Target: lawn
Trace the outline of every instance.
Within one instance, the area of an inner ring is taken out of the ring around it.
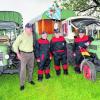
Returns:
[[[70,66],[69,71],[69,75],[67,76],[63,75],[63,72],[58,78],[55,74],[55,72],[53,68],[51,68],[51,79],[47,80],[44,78],[45,79],[41,82],[38,82],[37,79],[37,68],[35,68],[33,76],[34,80],[36,84],[33,86],[27,83],[26,81],[25,89],[24,91],[20,91],[19,88],[19,76],[17,74],[11,75],[1,75],[0,78],[0,100],[100,100],[100,82],[99,78],[96,82],[92,82],[87,80],[83,78],[82,74],[77,74],[73,71],[73,67]]]

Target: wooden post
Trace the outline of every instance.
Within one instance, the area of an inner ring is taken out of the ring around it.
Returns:
[[[42,19],[42,32],[45,31],[44,23],[44,19]]]

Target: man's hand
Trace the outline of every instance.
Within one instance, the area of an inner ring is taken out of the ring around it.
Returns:
[[[86,46],[90,46],[88,45],[91,43],[87,42],[85,44]]]
[[[40,59],[38,57],[37,62],[40,62]]]
[[[18,51],[17,56],[20,61],[21,59],[22,58],[20,53]]]
[[[51,60],[53,56],[52,57],[52,53],[49,53],[50,57],[50,61]]]
[[[50,57],[50,61],[52,58],[53,57]]]
[[[73,53],[74,58],[76,55],[76,53]]]

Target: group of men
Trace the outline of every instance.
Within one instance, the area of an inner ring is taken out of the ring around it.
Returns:
[[[35,84],[33,80],[32,79],[33,70],[34,66],[34,54],[36,59],[36,60],[38,64],[38,81],[42,81],[43,79],[43,74],[45,74],[45,78],[48,79],[49,79],[51,75],[50,74],[50,63],[53,56],[54,58],[54,66],[56,73],[56,74],[58,77],[61,73],[61,69],[60,65],[62,64],[63,72],[65,75],[68,75],[68,71],[67,54],[67,50],[66,41],[62,35],[61,37],[60,30],[58,29],[54,29],[54,38],[53,36],[50,42],[49,41],[47,38],[47,34],[48,33],[44,32],[41,34],[41,38],[36,41],[35,45],[33,45],[33,41],[32,26],[31,24],[26,24],[25,27],[25,31],[21,34],[18,36],[13,45],[13,49],[16,53],[18,58],[21,62],[20,71],[20,90],[24,90],[25,81],[26,77],[26,72],[28,75],[28,79],[29,83],[33,85]],[[80,70],[79,66],[82,60],[82,56],[80,54],[79,47],[82,47],[86,49],[87,47],[91,42],[92,41],[90,37],[85,35],[84,29],[79,32],[79,36],[75,38],[75,41],[73,50],[75,58],[76,63],[75,70],[75,71],[79,73],[80,71]]]
[[[51,42],[48,41],[47,37],[47,33],[45,32],[43,32],[40,39],[38,39],[34,47],[35,49],[35,55],[39,66],[38,71],[38,80],[41,81],[42,81],[43,77],[43,73],[45,73],[46,80],[47,79],[51,78],[50,77],[50,59],[51,61],[53,55],[54,59],[54,64],[57,76],[58,74],[59,76],[61,72],[60,63],[61,62],[63,67],[64,73],[64,74],[68,74],[68,70],[67,59],[67,53],[66,49],[67,50],[66,46],[66,42],[63,36],[60,36],[60,32],[59,29],[56,29],[55,31],[54,29],[55,35],[51,40]]]

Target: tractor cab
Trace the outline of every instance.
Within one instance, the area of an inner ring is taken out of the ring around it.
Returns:
[[[13,22],[0,22],[0,44],[6,44],[10,46],[14,41],[19,33],[18,31],[19,30],[15,28],[17,27],[16,24]]]
[[[22,30],[22,17],[18,12],[8,11],[1,11],[0,14],[1,14],[0,19],[0,74],[7,73],[11,74],[16,73],[18,73],[18,70],[20,62],[17,58],[16,54],[14,53],[12,49],[12,45],[16,38],[20,33]]]
[[[96,28],[100,25],[100,24],[99,20],[95,18],[87,16],[78,16],[76,17],[70,17],[70,18],[63,21],[62,24],[62,32],[65,37],[67,42],[69,43],[73,43],[75,41],[73,41],[75,36],[79,35],[78,34],[78,29],[83,28],[86,30],[86,34],[89,35],[91,35],[93,37],[96,35],[94,34],[100,31]]]
[[[90,17],[88,18],[84,18],[74,19],[71,21],[72,25],[72,27],[74,27],[79,28],[77,30],[80,28],[84,28],[86,31],[86,35],[88,35],[92,37],[93,37],[94,41],[92,41],[90,47],[89,45],[88,51],[98,56],[99,60],[100,59],[100,55],[99,57],[100,52],[99,47],[100,49],[100,21],[99,20],[95,18]],[[79,32],[77,31],[76,35],[79,35],[77,33]]]
[[[0,22],[0,73],[13,73],[18,71],[16,70],[10,70],[11,65],[13,66],[14,65],[18,64],[18,59],[17,61],[16,55],[12,50],[12,45],[14,41],[18,35],[19,34],[18,29],[16,23],[12,22]],[[8,68],[9,70],[7,70]]]

